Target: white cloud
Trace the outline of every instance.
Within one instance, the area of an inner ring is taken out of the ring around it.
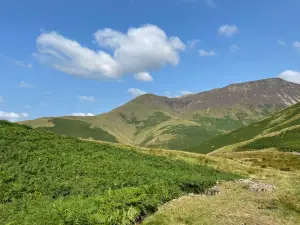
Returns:
[[[240,50],[240,47],[237,45],[231,45],[230,48],[230,52],[235,53]]]
[[[222,35],[230,37],[236,34],[236,32],[237,34],[239,30],[237,26],[235,25],[231,25],[225,24],[227,25],[222,25],[218,30],[219,35]]]
[[[199,50],[199,55],[203,57],[204,56],[215,56],[216,54],[214,50],[207,51],[205,50]]]
[[[43,102],[41,102],[40,105],[44,106],[48,106],[48,104]]]
[[[277,44],[281,46],[285,46],[286,45],[285,41],[281,40],[277,40]]]
[[[193,94],[193,92],[184,90],[183,90],[179,92],[182,94],[180,95],[184,95],[182,96]]]
[[[164,31],[155,25],[146,25],[138,28],[132,28],[128,29],[127,33],[122,33],[109,28],[98,30],[94,35],[95,41],[100,47],[108,49],[108,52],[101,50],[97,51],[84,47],[76,41],[68,39],[55,32],[44,33],[39,36],[36,41],[37,45],[37,53],[33,54],[43,63],[48,64],[56,69],[72,75],[95,79],[112,78],[119,78],[123,75],[132,73],[133,74],[160,68],[168,64],[176,65],[180,62],[179,52],[184,50],[185,46],[178,37],[168,37]]]
[[[97,99],[93,96],[78,96],[78,97],[80,101],[95,102],[96,100]]]
[[[0,111],[0,119],[2,120],[17,121],[21,119],[26,118],[29,116],[27,113],[22,113],[8,112]]]
[[[4,99],[1,95],[0,97],[0,102],[1,104],[4,100]]]
[[[23,88],[35,88],[36,86],[32,84],[27,83],[23,81],[21,81],[19,86]]]
[[[300,84],[300,72],[291,70],[287,70],[283,72],[278,75],[278,77],[282,78],[283,79],[291,82],[298,83]]]
[[[195,39],[193,40],[188,40],[187,43],[188,48],[192,49],[196,47],[196,45],[201,41],[199,39]]]
[[[152,82],[153,80],[152,76],[148,73],[146,72],[142,72],[138,73],[134,75],[135,79],[146,82]]]
[[[16,65],[30,69],[33,68],[32,64],[30,63],[26,63],[22,61],[11,58],[3,54],[0,54],[0,56],[4,58],[12,63]]]
[[[142,90],[135,88],[132,88],[128,89],[128,92],[134,97],[140,96],[141,95],[146,94],[146,92]]]
[[[180,92],[176,94],[172,94],[171,92],[167,91],[164,92],[167,97],[170,98],[179,98],[187,95],[194,94],[193,92],[185,90],[180,90],[182,91],[178,91]]]
[[[214,8],[215,6],[216,8],[216,2],[213,0],[206,0],[207,5]]]
[[[299,51],[300,51],[300,42],[298,41],[296,41],[293,43],[293,47]]]
[[[91,113],[73,113],[70,115],[75,116],[95,116],[95,114]]]

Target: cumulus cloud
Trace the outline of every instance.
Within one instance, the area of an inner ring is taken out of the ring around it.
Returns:
[[[132,88],[128,89],[128,92],[134,97],[140,96],[141,95],[146,94],[146,92],[142,90],[135,88]]]
[[[26,113],[22,113],[8,112],[0,111],[0,120],[18,121],[19,120],[25,118],[27,118],[29,115]]]
[[[20,87],[25,88],[34,88],[37,87],[33,84],[30,84],[23,81],[21,81],[19,85]]]
[[[70,115],[75,116],[95,116],[95,114],[91,113],[73,113]]]
[[[115,78],[119,79],[122,75],[129,74],[134,74],[146,71],[157,69],[168,64],[176,65],[180,62],[179,52],[185,50],[185,44],[177,37],[168,37],[162,29],[154,25],[147,25],[136,28],[129,28],[126,34],[109,28],[98,30],[94,35],[95,41],[101,49],[107,49],[107,51],[101,50],[96,51],[83,46],[76,41],[67,38],[55,32],[43,33],[36,39],[37,51],[34,55],[43,63],[47,64],[60,71],[73,75],[94,79]]]
[[[0,102],[1,104],[4,100],[4,99],[1,95],[0,97]]]
[[[236,32],[237,34],[239,30],[238,27],[235,25],[231,25],[225,24],[227,25],[223,25],[218,29],[218,33],[219,35],[223,35],[229,37],[230,37],[236,34]]]
[[[193,94],[193,92],[184,90],[180,91],[180,94],[184,96],[187,95]]]
[[[138,73],[134,75],[135,79],[139,80],[140,81],[148,82],[152,82],[153,80],[152,76],[148,73],[146,72],[142,72]]]
[[[195,39],[193,40],[188,40],[187,43],[188,48],[192,49],[196,47],[196,45],[201,41],[199,39]]]
[[[231,45],[229,49],[230,49],[230,52],[235,53],[240,50],[240,47],[237,45]]]
[[[295,41],[293,44],[293,48],[294,48],[299,51],[300,51],[300,42],[299,41]]]
[[[91,102],[95,102],[96,100],[97,99],[93,96],[78,96],[79,100],[82,101]]]
[[[185,90],[180,90],[182,91],[178,91],[180,92],[176,94],[172,94],[171,92],[167,91],[164,92],[167,97],[170,98],[179,98],[187,95],[194,94],[193,92]]]
[[[281,46],[285,46],[286,45],[285,41],[281,40],[277,40],[277,44]]]
[[[206,56],[215,56],[216,54],[214,50],[207,51],[205,50],[199,50],[199,55],[203,57]]]
[[[283,72],[278,75],[278,77],[282,78],[283,79],[291,82],[298,83],[300,84],[300,72],[291,70],[287,70]]]

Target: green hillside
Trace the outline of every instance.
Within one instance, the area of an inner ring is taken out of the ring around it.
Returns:
[[[239,148],[240,150],[244,149],[262,149],[266,148],[275,147],[280,150],[287,151],[299,151],[300,145],[300,105],[299,103],[281,111],[266,119],[261,121],[239,129],[233,131],[227,134],[219,136],[200,145],[195,147],[189,148],[187,150],[192,152],[207,153],[211,152],[226,146],[246,141],[249,141],[251,142],[246,144]]]
[[[84,138],[88,139],[89,138],[97,140],[101,140],[111,142],[117,142],[116,138],[107,132],[103,130],[100,128],[95,127],[91,127],[91,124],[87,122],[83,121],[67,119],[59,118],[53,118],[48,121],[54,124],[55,125],[51,127],[47,127],[37,128],[39,129],[51,131],[56,133],[73,137],[77,137]]]
[[[263,149],[275,147],[277,149],[281,151],[296,152],[300,152],[300,126],[296,129],[288,130],[284,132],[282,132],[278,135],[272,136],[268,136],[261,138],[260,138],[249,143],[241,146],[237,149],[237,151],[256,150],[261,150]]]
[[[33,127],[52,131],[58,134],[62,134],[70,136],[79,137],[112,142],[117,142],[139,146],[148,147],[164,148],[182,150],[190,147],[197,146],[200,142],[204,142],[217,136],[252,123],[261,119],[277,110],[273,108],[266,113],[264,108],[257,108],[256,111],[251,111],[247,106],[237,106],[233,108],[222,108],[212,109],[208,112],[205,110],[198,110],[194,112],[190,112],[180,116],[173,110],[163,105],[156,105],[151,103],[152,95],[139,96],[140,97],[129,103],[108,113],[92,117],[71,117],[49,118],[43,118],[31,121],[25,121],[20,124],[29,125]]]
[[[230,173],[221,172],[201,164],[146,154],[134,148],[83,141],[76,138],[61,136],[53,133],[30,128],[0,120],[0,224],[31,224],[131,224],[142,219],[147,215],[156,211],[161,204],[188,193],[200,193],[215,184],[217,180],[231,180],[238,177]]]
[[[116,142],[138,146],[149,147],[174,149],[178,150],[191,149],[192,152],[194,147],[206,142],[216,137],[261,120],[295,103],[300,101],[300,84],[291,83],[277,78],[275,78],[230,85],[225,87],[190,95],[175,98],[171,98],[149,94],[139,96],[125,104],[107,113],[95,116],[87,117],[60,117],[59,119],[47,118],[42,118],[35,120],[21,122],[36,128],[44,128],[62,134],[105,141]],[[208,152],[214,149],[205,148],[200,152]],[[235,139],[240,140],[239,136],[244,137],[244,134],[239,134]],[[230,139],[232,143],[237,140]],[[216,142],[219,147],[218,142],[224,142],[221,140]]]

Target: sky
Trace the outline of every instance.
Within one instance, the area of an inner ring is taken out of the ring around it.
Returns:
[[[300,0],[294,0],[159,0],[63,0],[26,0],[0,0],[0,77],[0,118],[15,121],[50,116],[74,115],[81,116],[90,116],[107,112],[124,104],[140,94],[149,93],[171,97],[176,97],[221,87],[234,83],[269,78],[278,76],[287,80],[300,83],[300,35],[299,22]]]

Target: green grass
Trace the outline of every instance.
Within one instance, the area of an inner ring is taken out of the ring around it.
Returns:
[[[240,162],[241,163],[246,163],[252,166],[257,166],[263,168],[273,168],[282,171],[295,171],[300,170],[300,156],[293,154],[283,152],[275,151],[245,151],[241,152],[237,152],[219,153],[213,154],[216,156],[223,157]]]
[[[0,224],[41,224],[45,225],[52,224],[131,224],[156,211],[159,205],[190,192],[199,193],[215,184],[217,180],[231,180],[239,177],[230,173],[225,173],[206,166],[185,161],[172,159],[166,157],[144,154],[134,149],[125,148],[112,145],[81,141],[75,138],[62,136],[49,132],[32,129],[26,126],[0,121]]]
[[[212,224],[216,225],[233,224],[247,224],[292,225],[299,224],[300,218],[300,156],[285,152],[273,151],[253,151],[249,152],[214,153],[215,156],[205,156],[209,159],[218,161],[216,165],[221,166],[232,172],[243,171],[255,182],[271,184],[277,188],[273,191],[257,192],[251,192],[244,183],[232,182],[222,182],[218,184],[221,191],[218,195],[210,196],[184,196],[168,203],[161,207],[159,211],[145,219],[143,224],[152,225],[169,225],[188,224],[195,225]]]
[[[58,118],[54,118],[50,121],[56,126],[50,127],[36,128],[39,129],[50,131],[58,134],[65,135],[73,137],[79,137],[89,139],[87,138],[92,138],[96,140],[99,140],[111,142],[117,142],[116,138],[107,132],[100,128],[90,128],[91,124],[87,122],[77,120]]]
[[[179,150],[181,149],[185,149],[190,146],[194,146],[201,142],[211,138],[212,137],[222,133],[223,132],[213,130],[213,131],[207,129],[207,128],[199,126],[185,125],[172,125],[162,132],[162,134],[168,134],[176,136],[176,138],[174,138],[168,141],[165,145],[166,148],[171,149],[175,149]]]
[[[295,128],[297,129],[288,130],[279,134],[275,136],[265,137],[255,140],[245,145],[243,145],[237,148],[237,151],[254,150],[258,150],[275,147],[276,148],[281,151],[290,152],[300,152],[300,128]]]
[[[267,133],[275,131],[279,131],[282,129],[290,127],[296,125],[300,125],[300,120],[296,118],[297,119],[290,121],[292,122],[284,123],[284,122],[293,118],[299,115],[300,109],[300,103],[295,105],[281,111],[268,118],[258,122],[245,127],[240,128],[223,135],[217,136],[217,137],[202,143],[194,147],[187,148],[186,150],[191,152],[204,153],[208,153],[218,149],[222,147],[253,139],[253,138],[267,130]],[[290,146],[297,149],[298,142],[294,143],[296,144],[290,143],[284,143],[285,146]],[[294,139],[290,133],[288,139],[293,140],[300,136],[296,135]],[[275,138],[272,139],[266,138],[271,141],[273,140],[278,142],[280,141]],[[270,143],[266,145],[273,146]],[[261,143],[260,141],[256,143]]]
[[[134,113],[132,113],[130,117],[128,117],[125,115],[121,113],[120,114],[120,115],[124,121],[125,120],[127,123],[136,125],[136,129],[137,129],[135,134],[136,134],[142,130],[148,128],[154,127],[159,124],[163,122],[167,121],[171,119],[171,117],[167,115],[162,112],[155,112],[152,114],[144,120],[138,120],[134,115]]]
[[[195,114],[191,120],[198,123],[202,126],[210,130],[216,130],[217,135],[218,134],[220,133],[219,131],[221,130],[226,131],[230,131],[244,126],[244,123],[240,120],[233,119],[228,116],[226,116],[223,118],[204,117],[198,114]]]
[[[221,135],[216,137],[197,146],[185,149],[188,150],[186,151],[201,153],[208,153],[213,151],[224,146],[248,140],[253,138],[258,135],[259,135],[269,122],[269,120],[267,119],[263,121],[262,122],[253,124],[233,131],[227,134]]]

